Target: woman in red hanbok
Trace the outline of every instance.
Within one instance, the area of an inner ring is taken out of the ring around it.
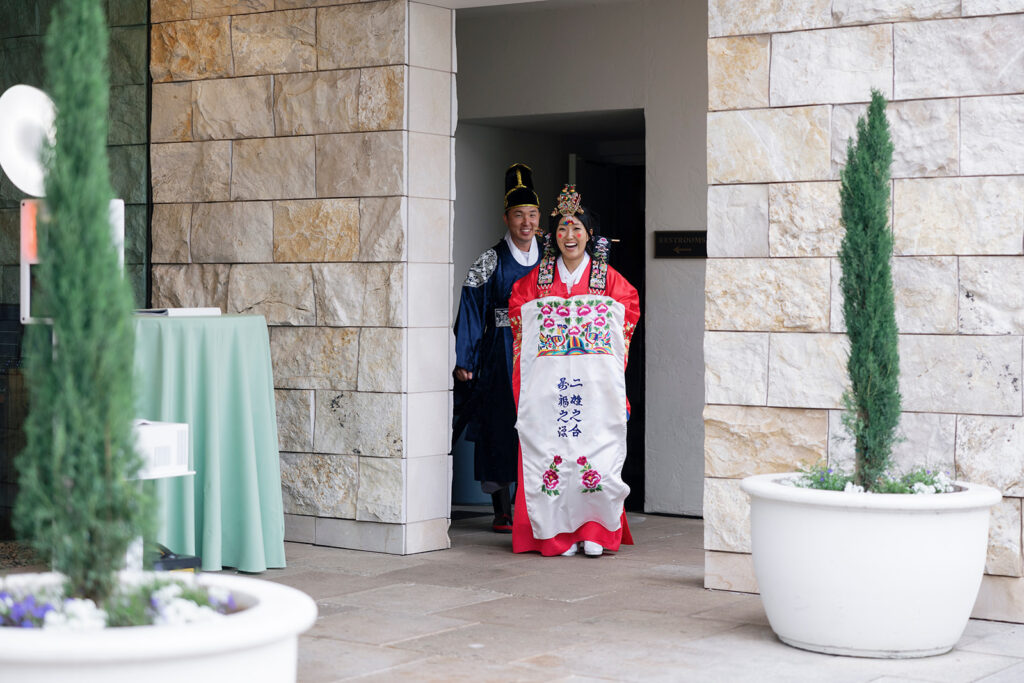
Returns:
[[[545,254],[538,266],[514,285],[508,307],[514,339],[513,389],[517,406],[517,428],[520,439],[518,481],[513,528],[513,552],[539,551],[544,555],[573,555],[581,543],[586,555],[595,556],[618,549],[621,543],[633,544],[622,505],[630,490],[620,477],[626,454],[626,424],[629,408],[625,393],[625,369],[630,339],[640,315],[638,291],[607,263],[607,241],[593,235],[597,220],[583,206],[574,185],[564,186],[545,239]]]

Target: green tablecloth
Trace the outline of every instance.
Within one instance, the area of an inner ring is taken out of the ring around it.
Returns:
[[[267,326],[262,316],[161,317],[136,316],[135,360],[137,393],[137,417],[161,421],[189,423],[192,461],[196,475],[156,481],[160,520],[157,540],[178,554],[200,555],[203,570],[215,571],[227,566],[251,573],[285,566],[283,512],[274,392]]]

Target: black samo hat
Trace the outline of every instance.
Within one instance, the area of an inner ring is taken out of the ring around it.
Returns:
[[[539,208],[539,200],[533,186],[532,171],[526,164],[514,163],[506,170],[505,181],[504,212],[519,206],[531,206]]]

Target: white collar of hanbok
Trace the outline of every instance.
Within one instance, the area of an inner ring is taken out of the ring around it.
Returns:
[[[574,271],[570,273],[563,260],[562,256],[558,256],[556,263],[560,279],[566,285],[566,297],[570,296],[572,287],[579,283],[583,276],[587,271],[587,266],[591,260],[589,254],[584,253],[583,258]]]
[[[536,264],[539,256],[539,249],[537,239],[532,240],[529,252],[523,252],[513,241],[510,235],[506,232],[504,239],[509,248],[510,252],[518,263],[523,266],[531,266]]]

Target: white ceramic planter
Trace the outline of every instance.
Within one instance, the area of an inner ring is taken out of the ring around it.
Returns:
[[[313,625],[317,612],[315,604],[309,596],[291,587],[252,578],[214,574],[200,574],[201,583],[224,587],[232,592],[237,603],[247,609],[219,620],[178,626],[148,626],[116,628],[84,633],[55,632],[33,629],[3,628],[0,633],[0,679],[28,683],[65,683],[69,681],[89,683],[136,683],[147,680],[194,682],[203,681],[294,682],[296,678],[298,635]]]
[[[781,640],[795,647],[832,654],[893,658],[929,656],[949,651],[961,637],[975,602],[984,570],[990,508],[1001,500],[1001,493],[990,487],[956,481],[959,491],[945,494],[917,495],[853,493],[814,490],[782,485],[776,482],[795,475],[766,474],[745,478],[741,487],[751,496],[751,536],[754,567],[768,621]]]

